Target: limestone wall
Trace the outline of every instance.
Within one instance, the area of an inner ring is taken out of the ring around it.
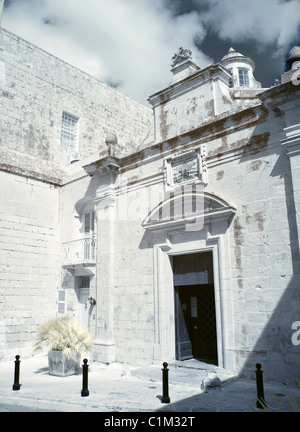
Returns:
[[[98,154],[101,149],[105,148],[105,137],[112,129],[117,134],[120,147],[123,152],[143,144],[145,140],[149,140],[152,132],[152,114],[151,109],[120,93],[115,89],[97,80],[2,28],[1,33],[1,52],[0,56],[1,74],[1,94],[0,98],[1,108],[1,145],[6,148],[61,164],[69,164],[73,156],[60,147],[62,112],[65,111],[79,117],[79,152],[77,160],[92,154]]]
[[[48,319],[55,317],[56,312],[57,290],[60,285],[60,243],[59,220],[59,190],[54,186],[31,179],[27,179],[21,176],[16,176],[0,171],[0,193],[1,197],[0,216],[0,241],[1,245],[0,256],[0,357],[8,359],[18,354],[23,355],[31,355],[33,351],[32,346],[35,339],[35,333],[38,325]]]

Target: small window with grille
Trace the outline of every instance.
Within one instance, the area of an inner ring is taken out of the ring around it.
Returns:
[[[64,111],[62,115],[61,139],[61,146],[67,150],[77,154],[78,150],[78,130],[79,118],[75,116]]]

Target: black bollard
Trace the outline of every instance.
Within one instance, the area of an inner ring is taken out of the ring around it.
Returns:
[[[163,388],[163,395],[161,401],[163,403],[170,403],[170,400],[168,386],[168,367],[167,369],[168,364],[169,363],[165,362],[163,364],[162,374]]]
[[[266,403],[264,397],[263,378],[263,372],[261,369],[261,365],[262,364],[258,363],[256,365],[256,372],[255,370],[256,376],[257,396],[256,407],[262,409],[266,407]]]
[[[15,364],[14,379],[13,390],[20,390],[21,384],[19,383],[20,367],[20,357],[21,356],[17,355],[15,357]]]
[[[87,364],[88,360],[86,359],[84,359],[83,362],[84,364],[82,365],[83,369],[83,376],[81,396],[84,397],[89,396],[88,383],[88,368],[89,366]]]

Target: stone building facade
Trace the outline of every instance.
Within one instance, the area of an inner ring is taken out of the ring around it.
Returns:
[[[95,337],[91,358],[101,362],[149,363],[194,358],[246,376],[252,376],[257,362],[262,363],[266,378],[292,382],[298,378],[299,350],[297,332],[300,327],[299,266],[300,156],[299,47],[291,51],[288,71],[283,74],[279,85],[265,89],[254,78],[255,61],[231,49],[217,64],[200,69],[190,51],[181,47],[173,57],[169,85],[148,98],[148,106],[139,103],[2,28],[0,51],[1,110],[0,163],[0,238],[0,357],[9,359],[16,354],[30,355],[38,325],[55,316],[70,314],[88,327]]]

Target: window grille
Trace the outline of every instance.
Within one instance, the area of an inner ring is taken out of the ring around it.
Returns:
[[[80,279],[79,288],[89,288],[90,286],[90,277],[88,276],[84,276],[80,277]]]
[[[78,128],[79,118],[66,112],[63,112],[62,117],[61,140],[61,146],[67,150],[77,153],[78,149]]]
[[[249,79],[249,71],[247,69],[243,68],[239,68],[238,70],[239,74],[239,85],[242,86],[248,87],[250,86]]]

